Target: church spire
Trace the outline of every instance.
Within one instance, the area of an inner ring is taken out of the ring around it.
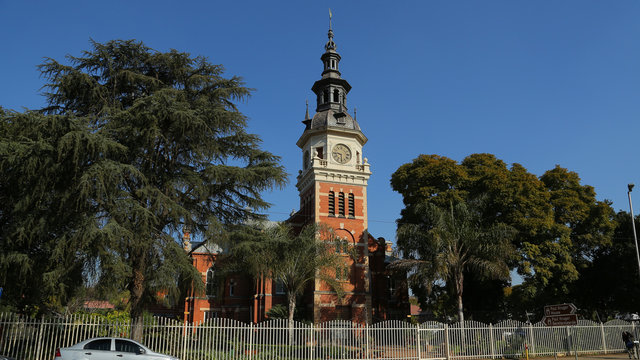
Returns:
[[[309,114],[309,103],[307,99],[306,102],[306,108],[305,117],[302,123],[305,124],[305,129],[309,129],[310,128],[312,119],[311,118]]]
[[[310,121],[311,119],[309,113],[309,108],[308,104],[309,106],[308,100],[306,100],[306,106],[305,121]]]
[[[340,78],[339,64],[341,57],[336,50],[337,48],[336,44],[333,39],[334,33],[332,29],[329,29],[328,34],[328,40],[325,46],[325,52],[321,58],[323,62],[324,66],[324,70],[322,74],[323,78],[327,77],[331,77]]]
[[[328,36],[328,40],[325,45],[325,51],[321,57],[323,64],[322,78],[314,83],[312,89],[317,97],[317,106],[316,111],[321,112],[331,109],[339,113],[346,113],[347,109],[346,95],[350,91],[351,87],[347,81],[341,78],[341,74],[339,70],[339,64],[341,57],[337,51],[337,47],[334,41],[334,33],[330,25]]]

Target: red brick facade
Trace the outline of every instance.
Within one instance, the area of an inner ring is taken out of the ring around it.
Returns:
[[[305,295],[308,314],[313,314],[313,320],[317,323],[336,319],[349,320],[360,323],[368,323],[391,319],[405,319],[409,313],[409,302],[405,279],[401,277],[394,281],[386,269],[392,246],[383,239],[376,239],[369,235],[364,239],[364,232],[358,237],[345,230],[346,226],[339,228],[343,221],[357,221],[353,219],[344,219],[337,217],[326,223],[337,226],[336,235],[349,239],[349,245],[356,247],[358,256],[355,262],[345,253],[345,268],[349,270],[342,283],[345,295],[340,301],[332,290],[318,281]],[[213,317],[227,318],[245,322],[257,323],[268,319],[267,312],[277,304],[286,304],[286,295],[281,289],[277,289],[274,281],[270,279],[252,279],[243,275],[233,275],[221,280],[225,283],[211,293],[192,293],[185,299],[183,317],[185,321],[198,323]],[[221,255],[214,249],[208,249],[206,244],[198,244],[189,252],[194,265],[202,275],[203,281],[207,282],[207,273],[212,268]]]
[[[190,322],[200,322],[213,317],[227,318],[245,322],[252,322],[257,323],[267,319],[266,313],[276,304],[286,304],[286,294],[278,289],[272,279],[253,279],[243,274],[235,274],[222,279],[216,279],[222,282],[221,286],[212,283],[216,270],[215,264],[223,256],[217,247],[210,249],[206,244],[202,243],[196,245],[190,252],[194,267],[202,274],[202,279],[207,285],[204,293],[193,293],[184,300],[184,320]],[[213,274],[208,273],[213,270]]]
[[[362,186],[317,181],[314,186],[316,200],[313,217],[315,222],[329,225],[335,231],[335,236],[348,244],[348,249],[343,248],[338,251],[344,254],[345,268],[336,270],[336,279],[340,279],[345,295],[341,300],[325,283],[317,282],[313,291],[314,322],[320,322],[337,319],[351,320],[360,323],[366,323],[371,322],[371,295],[369,289],[368,238],[366,226],[366,188]],[[348,253],[355,253],[355,261]]]

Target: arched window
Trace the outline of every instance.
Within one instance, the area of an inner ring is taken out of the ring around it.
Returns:
[[[328,208],[329,216],[335,216],[335,193],[332,191],[330,191],[328,197]]]
[[[208,269],[206,276],[206,295],[209,296],[214,296],[216,295],[215,282],[215,271],[213,266]]]
[[[397,287],[396,280],[393,278],[388,276],[388,281],[389,293],[390,297],[394,297],[396,294]]]
[[[335,270],[336,272],[336,280],[341,281],[349,281],[350,275],[350,270],[351,270],[349,266],[337,266]]]
[[[334,246],[335,244],[336,253],[341,254],[348,254],[350,250],[349,242],[347,240],[338,238],[335,241]]]
[[[345,215],[345,197],[343,192],[340,192],[339,195],[339,205],[338,203],[339,211],[339,215],[340,217],[344,217]]]
[[[324,99],[323,99],[324,101],[322,102],[327,103],[329,102],[329,90],[325,90],[323,94],[324,94]]]
[[[340,94],[339,90],[335,89],[337,90],[334,90],[333,99],[333,101],[339,103],[340,101]]]

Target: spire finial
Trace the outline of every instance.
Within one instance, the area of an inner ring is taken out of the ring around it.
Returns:
[[[308,108],[309,103],[308,102],[308,98],[306,101],[306,109],[305,120],[310,120],[309,111],[309,106]]]
[[[357,109],[358,108],[354,107],[354,120],[358,119],[357,118]]]
[[[325,50],[328,51],[332,50],[336,51],[336,45],[333,40],[333,36],[334,36],[332,28],[332,15],[330,7],[329,9],[329,26],[328,37],[328,41],[325,46]]]

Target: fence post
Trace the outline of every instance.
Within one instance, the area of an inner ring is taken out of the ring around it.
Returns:
[[[445,324],[445,329],[444,327],[445,335],[445,356],[447,360],[450,360],[450,348],[449,333],[449,329],[448,324]]]
[[[491,356],[492,360],[494,358],[496,358],[495,351],[495,343],[493,327],[491,323],[489,324],[490,338]]]
[[[603,323],[601,321],[600,325],[601,333],[602,342],[602,346],[604,351],[604,354],[607,354],[606,338],[605,335]]]
[[[183,329],[183,349],[181,358],[182,360],[186,360],[187,359],[186,354],[187,338],[186,340],[187,334],[187,321],[185,318]]]
[[[421,350],[420,331],[420,325],[418,324],[416,324],[416,330],[417,336],[416,336],[417,354],[417,359],[420,360],[421,358]]]
[[[578,346],[576,342],[573,340],[575,340],[576,326],[572,326],[572,332],[571,334],[572,344],[574,352],[575,360],[578,360]]]
[[[530,350],[530,355],[535,356],[535,343],[533,333],[533,327],[531,322],[529,322],[529,330],[530,346],[531,352]]]
[[[45,325],[45,320],[44,316],[43,316],[40,323],[40,327],[38,332],[37,343],[38,343],[36,351],[36,359],[40,359],[41,358],[43,343],[43,329]]]
[[[370,335],[368,323],[365,324],[366,340],[366,358],[369,359],[371,358],[370,351]]]
[[[572,353],[573,346],[572,341],[573,343],[572,338],[570,333],[569,326],[566,326],[566,337],[567,341],[568,353],[567,355],[571,355]]]
[[[310,337],[310,344],[311,348],[310,351],[310,355],[309,360],[313,360],[314,358],[315,345],[314,338],[314,327],[312,322],[310,325],[310,332],[311,330]]]
[[[254,337],[254,325],[252,321],[250,324],[249,345],[249,360],[253,359],[252,358],[253,353]]]

